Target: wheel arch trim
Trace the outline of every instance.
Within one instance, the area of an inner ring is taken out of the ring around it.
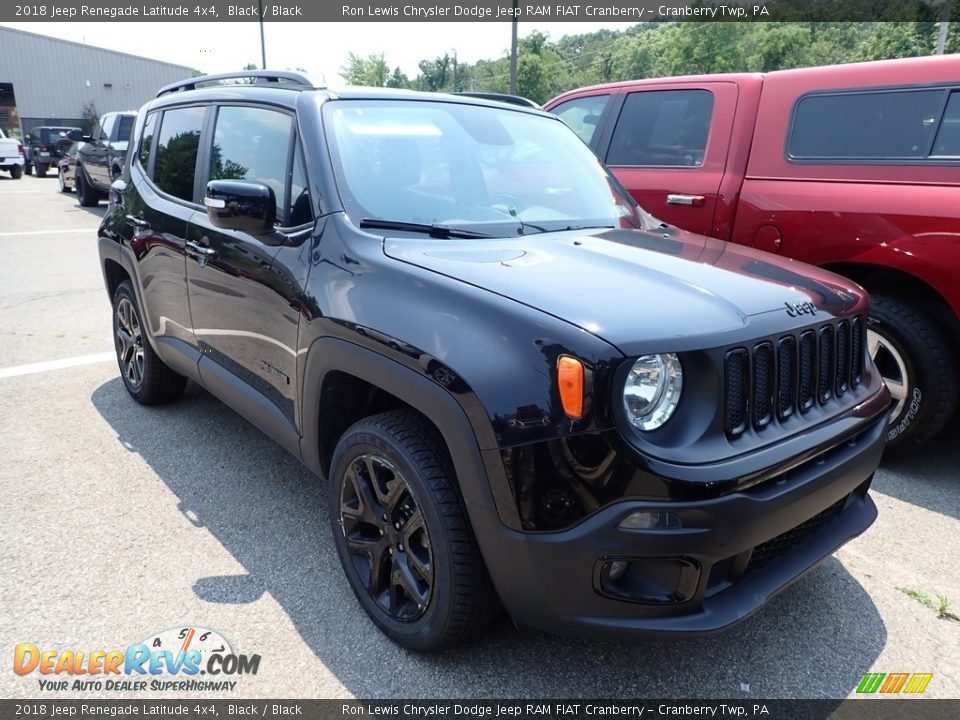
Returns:
[[[497,489],[507,489],[506,475],[502,467],[485,462],[476,438],[476,433],[466,413],[454,397],[438,384],[393,360],[345,340],[332,337],[316,339],[310,346],[304,366],[302,389],[301,457],[305,465],[318,474],[327,475],[319,452],[321,395],[327,375],[332,372],[342,372],[369,383],[389,393],[423,415],[438,429],[449,451],[471,522],[475,528],[498,516],[509,527],[519,527],[519,517],[512,503],[497,502]],[[483,542],[480,533],[476,533],[482,550]]]

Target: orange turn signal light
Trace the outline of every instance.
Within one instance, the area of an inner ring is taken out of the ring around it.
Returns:
[[[583,415],[584,391],[584,366],[578,359],[568,356],[559,356],[558,361],[558,385],[562,406],[567,416],[574,419],[580,419]]]

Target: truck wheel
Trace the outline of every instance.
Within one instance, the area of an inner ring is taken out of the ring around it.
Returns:
[[[328,507],[335,545],[349,583],[364,610],[385,634],[405,648],[428,652],[467,639],[488,626],[499,606],[470,526],[443,441],[432,426],[412,411],[401,410],[375,415],[355,423],[343,434],[334,451],[328,483]]]
[[[24,166],[24,172],[27,176],[32,174],[32,164],[28,162],[26,162]]]
[[[75,180],[77,192],[79,199],[79,204],[84,207],[92,207],[98,205],[99,201],[99,196],[95,190],[91,187],[82,168],[78,165],[76,169]]]
[[[13,165],[10,170],[11,177],[14,179],[20,179],[23,173],[21,165]]]
[[[48,167],[46,164],[42,164],[38,163],[36,166],[36,173],[37,177],[45,177],[47,172]]]
[[[61,193],[69,193],[71,190],[71,188],[67,186],[65,179],[65,174],[62,168],[58,170],[58,178],[59,188]]]
[[[142,316],[130,281],[123,281],[115,291],[113,303],[113,332],[119,368],[128,393],[140,404],[149,405],[170,401],[181,395],[185,386],[186,378],[174,372],[156,355],[144,334]]]
[[[956,351],[943,331],[924,313],[915,306],[881,293],[873,294],[873,304],[868,324],[868,350],[890,391],[893,399],[888,436],[888,450],[899,451],[924,443],[933,438],[949,419],[956,407],[958,396]]]

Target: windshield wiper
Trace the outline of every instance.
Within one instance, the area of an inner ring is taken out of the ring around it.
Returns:
[[[494,237],[488,234],[440,224],[432,224],[373,218],[362,218],[359,223],[360,228],[374,228],[381,229],[420,232],[426,233],[431,237],[440,239],[453,238],[489,238]]]

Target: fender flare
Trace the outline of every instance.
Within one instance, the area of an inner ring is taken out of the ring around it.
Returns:
[[[448,448],[471,523],[475,530],[490,522],[501,523],[493,488],[507,488],[504,467],[484,461],[473,426],[464,410],[455,398],[438,384],[402,364],[346,340],[329,336],[316,339],[310,346],[304,366],[302,385],[302,416],[300,453],[303,464],[319,475],[326,476],[319,449],[321,395],[325,379],[330,372],[340,371],[376,386],[396,397],[422,414],[436,426]],[[482,533],[476,532],[482,549]]]

